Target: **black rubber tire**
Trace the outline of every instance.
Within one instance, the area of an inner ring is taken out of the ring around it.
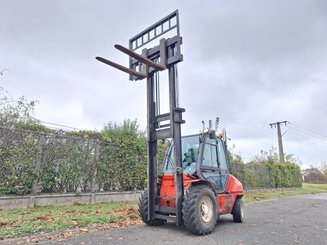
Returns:
[[[199,235],[205,235],[209,233],[214,229],[217,222],[218,212],[217,202],[215,195],[211,189],[205,185],[200,185],[198,186],[194,186],[188,189],[184,198],[182,211],[183,215],[183,221],[185,226],[191,233]],[[212,210],[208,209],[212,213],[212,217],[206,222],[201,215],[201,209],[204,209],[201,205],[205,200],[209,201],[210,206],[212,203]]]
[[[148,221],[148,191],[146,190],[145,189],[142,193],[140,198],[139,199],[139,214],[143,222],[147,224],[147,225],[154,226],[163,225],[166,221],[167,220],[157,219],[150,221]]]
[[[241,223],[243,223],[244,214],[243,209],[243,200],[241,198],[237,198],[234,205],[232,212],[234,222]]]

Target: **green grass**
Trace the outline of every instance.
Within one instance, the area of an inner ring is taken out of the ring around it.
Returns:
[[[115,203],[106,203],[91,205],[84,205],[78,204],[70,206],[64,206],[56,207],[52,206],[44,207],[38,207],[30,209],[18,209],[7,211],[0,211],[0,239],[8,238],[43,232],[62,231],[66,229],[84,227],[94,224],[105,224],[130,221],[138,219],[137,206],[135,202],[117,202]]]
[[[295,188],[273,189],[266,189],[249,191],[245,193],[244,197],[244,201],[245,203],[249,203],[257,201],[273,199],[276,199],[284,197],[301,195],[312,194],[327,192],[327,184],[309,184],[303,183],[302,188]]]
[[[60,231],[61,232],[73,228],[80,228],[84,227],[111,224],[116,224],[118,226],[123,226],[140,222],[138,214],[136,202],[117,202],[115,203],[106,203],[89,205],[75,204],[77,205],[54,207],[55,206],[42,207],[38,207],[30,209],[18,209],[7,211],[0,211],[0,240],[3,239],[23,236],[26,235]],[[262,200],[282,198],[281,197],[327,192],[327,184],[303,184],[303,188],[281,189],[270,189],[249,191],[245,193],[244,197],[245,203],[249,203]]]

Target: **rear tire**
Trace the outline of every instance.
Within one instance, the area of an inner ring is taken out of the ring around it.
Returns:
[[[140,198],[139,199],[139,214],[143,222],[147,224],[147,225],[154,226],[163,225],[166,221],[161,219],[157,219],[149,221],[148,218],[148,190],[144,190],[142,193]]]
[[[183,218],[184,224],[189,231],[194,234],[203,235],[210,233],[215,227],[217,221],[218,211],[217,205],[216,198],[212,190],[208,186],[200,185],[189,188],[186,195],[184,199],[182,213],[183,211]]]
[[[237,198],[234,205],[232,212],[234,222],[241,223],[243,223],[244,213],[243,206],[243,202],[241,198]]]

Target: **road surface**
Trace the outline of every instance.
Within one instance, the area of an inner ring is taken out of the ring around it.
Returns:
[[[221,216],[215,229],[211,234],[204,236],[198,236],[190,234],[184,227],[177,227],[171,223],[158,227],[152,227],[144,225],[139,225],[106,231],[74,236],[64,240],[54,240],[38,242],[43,245],[64,244],[123,244],[144,245],[149,244],[153,245],[158,244],[258,244],[272,244],[276,245],[285,244],[327,244],[327,193],[312,195],[287,198],[250,204],[245,206],[245,222],[241,224],[233,222],[231,215]]]

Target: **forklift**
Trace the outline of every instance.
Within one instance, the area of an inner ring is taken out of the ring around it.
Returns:
[[[182,116],[186,109],[179,107],[177,65],[183,58],[181,52],[182,38],[180,34],[178,9],[167,16],[133,37],[129,41],[129,48],[116,44],[115,48],[129,56],[129,67],[125,67],[110,60],[98,56],[96,59],[110,66],[129,74],[129,79],[133,81],[146,79],[147,87],[147,150],[148,155],[147,176],[147,188],[141,195],[139,202],[139,213],[143,222],[151,226],[161,225],[169,221],[175,222],[177,226],[184,224],[189,231],[194,234],[203,235],[210,233],[215,227],[219,216],[225,214],[232,214],[234,222],[243,222],[243,187],[240,181],[229,173],[227,161],[227,135],[218,132],[218,125],[219,121],[217,118],[215,129],[212,129],[212,121],[209,121],[209,127],[205,127],[203,122],[203,128],[199,134],[181,137],[181,124],[185,123]],[[168,71],[169,101],[169,113],[160,113],[160,92],[159,73],[163,71]],[[171,139],[163,164],[162,173],[158,174],[157,147],[158,141],[163,141]],[[159,45],[149,48],[145,47],[159,40]]]

